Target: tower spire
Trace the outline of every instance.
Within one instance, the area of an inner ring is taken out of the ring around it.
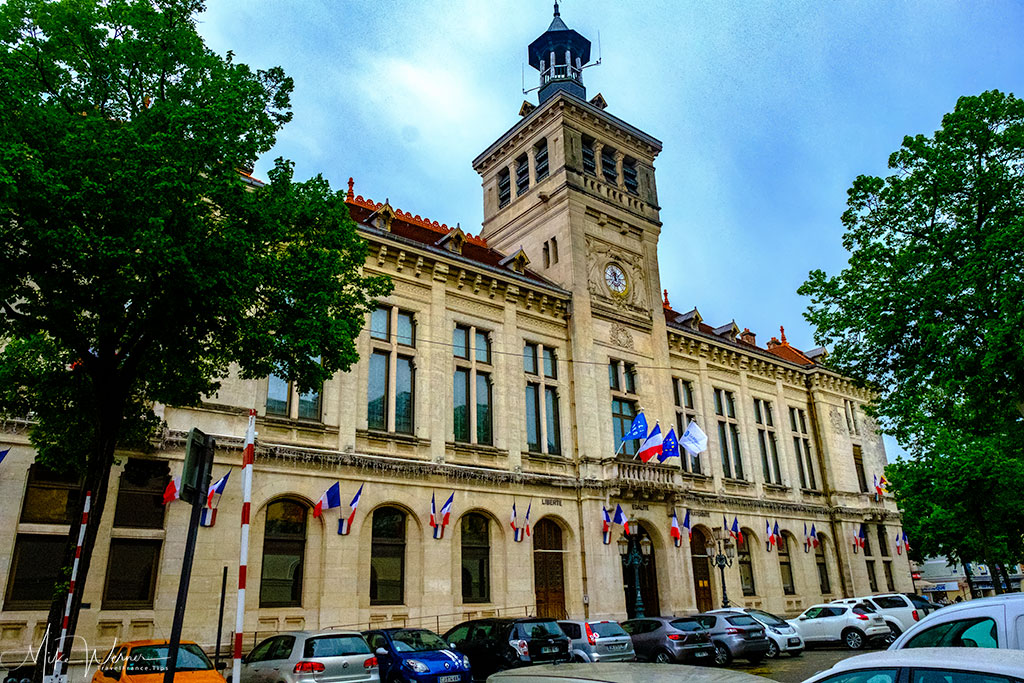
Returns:
[[[555,0],[553,18],[548,30],[528,46],[529,64],[540,72],[539,101],[542,103],[559,91],[564,91],[585,100],[586,93],[582,80],[582,69],[590,60],[591,42],[577,32],[569,28],[560,17],[559,1]]]

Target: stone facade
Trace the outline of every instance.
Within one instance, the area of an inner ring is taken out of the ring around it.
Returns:
[[[223,645],[230,643],[239,538],[241,441],[249,407],[259,411],[246,620],[246,646],[265,633],[288,629],[401,622],[443,630],[466,617],[539,612],[623,619],[633,608],[632,580],[620,564],[616,528],[608,545],[602,541],[602,508],[621,505],[653,542],[652,562],[642,570],[641,587],[650,610],[672,615],[720,604],[720,574],[709,569],[703,546],[684,537],[677,548],[669,535],[671,515],[690,516],[696,539],[736,517],[747,539],[750,568],[726,568],[726,587],[732,602],[789,615],[819,601],[889,589],[912,591],[907,558],[892,549],[901,520],[891,498],[874,499],[872,481],[887,461],[875,424],[860,411],[869,394],[780,338],[761,348],[734,324],[713,328],[695,311],[677,313],[662,296],[657,249],[662,233],[653,167],[662,143],[605,112],[603,97],[591,103],[560,91],[532,110],[473,162],[483,181],[485,221],[478,237],[349,193],[349,206],[371,248],[365,269],[392,277],[385,334],[360,333],[360,364],[326,382],[317,400],[302,404],[293,389],[270,411],[267,397],[281,395],[270,380],[225,379],[221,391],[197,410],[160,406],[167,428],[156,454],[123,454],[114,470],[78,630],[83,642],[100,651],[116,640],[168,635],[189,512],[185,504],[171,503],[157,528],[135,528],[114,523],[123,470],[137,459],[165,461],[170,475],[181,470],[185,434],[193,425],[219,439],[214,476],[232,472],[214,527],[200,529],[186,622],[186,636],[208,645],[215,641],[222,570],[228,568]],[[0,618],[0,650],[11,652],[38,642],[46,610],[11,605],[17,540],[67,532],[62,524],[26,520],[22,511],[33,455],[25,423],[8,422],[0,434],[0,447],[13,446],[0,474],[0,576],[9,584]],[[612,401],[679,429],[692,417],[710,437],[698,464],[645,464],[616,452]],[[261,586],[282,540],[266,539],[268,506],[285,498],[305,509],[303,538],[296,563],[284,571],[294,592],[286,606],[261,606]],[[123,570],[109,562],[117,539],[143,539],[158,549],[151,597],[129,607],[107,597],[108,583]],[[486,585],[470,600],[462,520],[472,512],[485,520],[484,567]],[[404,545],[390,545],[388,564],[375,564],[372,517],[387,506],[404,514]],[[313,518],[311,507],[334,481],[341,481],[342,515],[360,483],[365,485],[351,535],[337,534],[337,509]],[[786,591],[778,550],[766,550],[765,523],[778,524],[788,539],[792,591]],[[429,522],[431,495],[439,506],[454,491],[452,519],[442,539],[434,540]],[[400,564],[399,600],[370,600]],[[515,503],[521,528],[528,507],[533,534],[517,542],[508,520]],[[760,431],[777,445],[778,463],[762,464]],[[865,523],[873,555],[853,552],[852,538]],[[458,357],[460,328],[480,340],[465,359]],[[804,530],[815,527],[822,549],[805,553]],[[455,377],[468,379],[466,409],[460,413]],[[527,345],[539,353],[536,373],[523,366]],[[544,349],[552,355],[554,373],[543,372]],[[413,340],[401,327],[412,314]],[[693,402],[677,399],[685,384]],[[720,435],[727,436],[728,473]],[[764,424],[768,405],[774,424]]]

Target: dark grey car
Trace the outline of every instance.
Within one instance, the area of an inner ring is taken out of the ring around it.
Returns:
[[[638,659],[663,663],[690,663],[710,665],[714,658],[715,649],[708,631],[698,622],[690,617],[652,617],[628,620],[621,624],[624,630],[630,634]]]
[[[631,661],[635,659],[635,653],[630,635],[615,621],[601,620],[559,620],[558,625],[570,639],[570,650],[574,661],[590,662]]]
[[[769,640],[762,625],[750,616],[745,614],[727,614],[705,613],[691,617],[709,630],[715,649],[715,663],[723,666],[728,664],[735,658],[742,658],[754,663],[760,662],[766,655],[770,646]]]

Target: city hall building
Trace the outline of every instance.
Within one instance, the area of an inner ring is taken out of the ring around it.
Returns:
[[[240,537],[242,445],[250,407],[258,411],[245,629],[245,647],[272,631],[378,624],[418,624],[442,631],[468,617],[527,614],[622,619],[635,614],[637,585],[646,614],[684,614],[718,607],[725,591],[732,603],[790,615],[823,600],[912,587],[907,558],[894,552],[901,519],[891,498],[874,494],[887,457],[875,424],[862,410],[870,394],[828,368],[823,350],[800,351],[781,334],[762,341],[732,321],[704,320],[698,310],[676,310],[661,286],[657,251],[662,233],[654,164],[663,143],[610,113],[601,94],[588,100],[581,75],[591,44],[556,15],[548,30],[529,46],[529,63],[540,72],[539,104],[524,103],[517,122],[471,162],[482,179],[484,220],[478,236],[361,196],[349,185],[348,206],[370,248],[365,270],[392,278],[395,292],[379,302],[358,338],[359,363],[307,394],[275,376],[251,381],[232,376],[200,408],[157,407],[168,426],[155,453],[119,452],[83,598],[75,658],[122,640],[168,636],[188,523],[188,505],[161,502],[167,481],[182,470],[185,434],[194,426],[218,438],[214,479],[231,472],[213,527],[200,528],[184,635],[210,647],[216,640],[222,576],[227,567],[227,604],[222,645],[231,642]],[[78,482],[34,464],[29,422],[3,422],[0,449],[12,447],[0,471],[0,581],[4,581],[0,650],[10,654],[40,642],[69,520],[81,513]],[[646,464],[634,457],[640,441],[619,442],[641,408],[650,424],[681,433],[692,420],[709,435],[705,452]],[[631,548],[643,548],[641,565],[625,567],[620,555],[621,526],[603,533],[603,512],[618,505],[632,522]],[[723,575],[711,562],[724,520],[743,531]],[[432,498],[438,511],[453,496],[449,522],[439,539],[430,524]],[[316,501],[338,481],[343,505],[313,516]],[[350,533],[338,533],[358,488],[363,488]],[[673,514],[691,523],[678,544],[670,533]],[[773,547],[765,530],[777,524],[782,538]],[[680,240],[681,226],[668,226],[664,237]],[[852,541],[863,528],[867,539],[862,550]],[[805,543],[812,527],[818,543]]]

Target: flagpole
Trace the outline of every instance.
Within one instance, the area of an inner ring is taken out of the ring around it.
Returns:
[[[256,410],[250,408],[242,465],[242,501],[239,567],[233,659],[233,683],[241,683],[241,665],[244,623],[247,560],[249,540],[250,511],[254,457],[254,446]]]

